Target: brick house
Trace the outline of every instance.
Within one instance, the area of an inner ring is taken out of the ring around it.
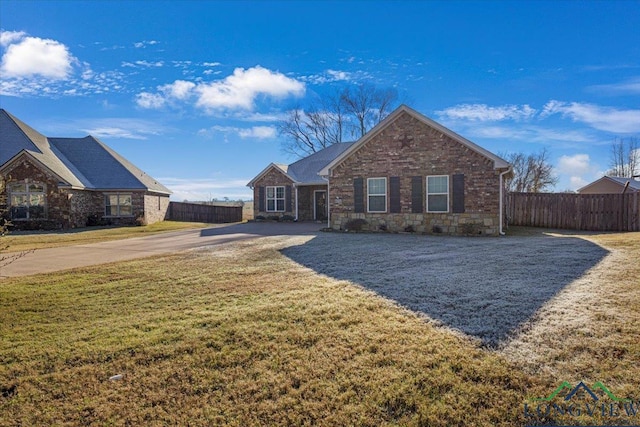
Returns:
[[[4,191],[4,207],[16,228],[69,228],[82,227],[92,223],[133,224],[139,221],[148,224],[164,220],[168,211],[170,191],[161,184],[92,136],[81,138],[52,138],[44,136],[3,109],[0,109],[0,182]]]
[[[361,138],[353,143],[336,144],[288,166],[272,163],[248,184],[254,191],[254,214],[266,216],[277,215],[290,215],[299,220],[326,220],[328,227],[338,230],[349,229],[358,219],[366,230],[411,231],[423,233],[469,234],[497,235],[502,233],[503,191],[503,177],[512,170],[506,161],[430,119],[406,106],[402,105]]]

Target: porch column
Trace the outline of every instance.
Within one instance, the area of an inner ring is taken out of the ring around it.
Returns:
[[[295,220],[297,223],[298,219],[298,186],[294,184],[295,194]]]

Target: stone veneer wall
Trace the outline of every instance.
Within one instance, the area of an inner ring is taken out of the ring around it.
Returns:
[[[400,116],[392,123],[333,170],[329,187],[330,214],[331,228],[344,230],[350,220],[360,218],[367,221],[366,230],[379,230],[381,225],[389,231],[403,231],[409,226],[419,233],[473,234],[497,235],[499,230],[499,173],[493,169],[492,161],[405,113]],[[367,208],[367,178],[387,177],[387,207],[389,204],[389,177],[400,177],[401,213],[354,213],[353,179],[359,177],[364,178],[364,192],[365,212]],[[426,213],[426,177],[432,175],[449,175],[449,213]],[[465,213],[452,214],[452,174],[465,174],[464,201]],[[420,176],[423,181],[422,213],[412,213],[411,180],[413,176]]]
[[[69,221],[67,228],[86,227],[89,216],[94,216],[101,218],[104,214],[104,194],[85,190],[70,190],[62,189],[61,192],[66,193],[69,200],[69,210],[67,214]]]
[[[170,200],[168,195],[148,194],[150,193],[144,195],[144,219],[146,224],[152,224],[158,222],[163,221],[167,218]]]
[[[258,181],[255,183],[254,190],[254,219],[259,215],[266,217],[276,215],[280,216],[287,215],[295,216],[295,197],[294,190],[292,187],[292,210],[283,212],[269,212],[260,210],[259,187],[274,186],[292,186],[293,184],[291,180],[284,174],[272,168]],[[264,203],[266,210],[266,199]],[[286,199],[285,201],[285,210],[286,208]]]

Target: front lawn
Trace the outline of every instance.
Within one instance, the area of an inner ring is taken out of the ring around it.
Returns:
[[[579,284],[577,292],[588,292],[593,304],[605,296],[593,291],[601,286],[615,286],[619,294],[603,309],[586,308],[579,314],[589,319],[589,333],[574,337],[576,330],[563,331],[563,317],[555,317],[556,300],[541,308],[549,310],[549,316],[536,319],[522,331],[519,344],[514,341],[497,350],[485,349],[474,339],[406,309],[353,282],[322,275],[281,254],[283,248],[307,243],[312,236],[292,237],[267,237],[177,254],[18,279],[0,280],[0,425],[336,425],[508,426],[532,424],[523,414],[523,405],[532,397],[547,396],[561,381],[600,380],[621,396],[639,398],[639,320],[638,263],[585,273],[596,285]],[[638,233],[587,237],[625,259],[639,256]],[[554,416],[537,421],[602,424],[610,419]],[[615,341],[619,364],[609,363],[604,355]],[[540,351],[526,338],[543,327]],[[108,379],[121,373],[121,380]]]
[[[221,226],[211,224],[190,222],[162,221],[151,225],[141,226],[128,226],[90,227],[79,229],[73,229],[57,231],[47,231],[13,232],[1,238],[0,243],[2,248],[7,247],[6,252],[19,252],[47,248],[103,242],[166,232],[197,228]]]

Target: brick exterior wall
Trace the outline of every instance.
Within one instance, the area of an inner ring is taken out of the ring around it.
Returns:
[[[107,192],[58,188],[58,179],[52,174],[25,158],[17,161],[10,170],[6,171],[6,183],[30,181],[45,184],[46,200],[46,218],[42,220],[31,220],[30,222],[36,222],[47,223],[46,228],[69,228],[86,227],[89,216],[95,216],[100,219],[104,218],[105,210],[105,196]],[[137,223],[137,218],[143,218],[148,224],[165,219],[169,204],[169,197],[146,194],[142,191],[122,191],[132,195],[132,207],[133,217],[122,217],[106,218],[110,223],[118,225],[132,225]],[[14,224],[19,228],[24,220],[13,220]],[[158,197],[160,197],[160,209],[158,209]],[[150,207],[145,210],[145,205]]]
[[[144,194],[144,218],[145,224],[152,224],[167,219],[169,206],[169,196],[150,194]]]
[[[292,186],[293,184],[290,178],[274,168],[272,168],[258,181],[254,184],[254,218],[260,215],[266,217],[277,215],[280,216],[286,215],[295,216],[295,195],[292,194],[291,210],[286,210],[286,202],[285,205],[285,212],[266,212],[266,198],[264,204],[264,209],[260,210],[260,187],[273,186]]]
[[[335,229],[345,229],[349,220],[360,218],[368,221],[364,229],[375,231],[382,228],[391,231],[403,231],[409,226],[419,233],[474,234],[497,235],[499,230],[499,173],[494,170],[492,161],[404,112],[393,122],[332,170],[329,188],[330,215],[331,227]],[[449,175],[449,213],[426,213],[426,176]],[[367,178],[387,177],[387,213],[367,213]],[[452,213],[452,174],[464,174],[464,213]],[[389,177],[400,177],[400,213],[389,213]],[[412,213],[412,180],[413,176],[420,176],[423,181],[422,213]],[[354,213],[354,178],[363,178],[365,213]]]

